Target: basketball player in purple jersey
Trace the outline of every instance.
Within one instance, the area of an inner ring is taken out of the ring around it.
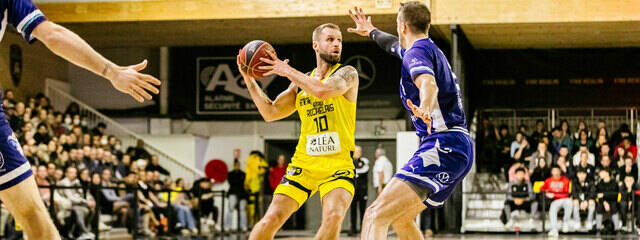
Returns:
[[[461,182],[473,164],[473,143],[466,128],[466,123],[459,86],[446,57],[428,36],[430,21],[430,14],[426,4],[415,1],[402,4],[397,17],[397,30],[399,38],[376,29],[361,9],[357,8],[349,14],[356,24],[356,28],[349,28],[349,32],[371,37],[381,48],[402,60],[402,67],[400,83],[400,95],[406,110],[410,113],[413,124],[420,139],[420,145],[418,150],[403,168],[399,169],[392,180],[370,207],[366,211],[362,228],[362,239],[386,239],[389,225],[393,226],[400,239],[424,239],[415,222],[416,216],[426,208],[439,208]]]
[[[146,60],[139,64],[130,66],[118,66],[102,56],[77,35],[65,28],[47,20],[43,14],[34,4],[31,0],[1,0],[0,5],[0,40],[9,25],[13,25],[27,42],[32,43],[37,39],[54,53],[74,64],[90,71],[109,80],[118,91],[131,95],[136,100],[141,102],[152,97],[148,92],[158,94],[158,89],[153,85],[160,85],[160,81],[152,76],[138,72],[146,67]],[[29,239],[56,240],[60,237],[41,199],[29,164],[23,155],[22,148],[14,136],[1,106],[0,107],[0,153],[3,163],[0,167],[0,198],[17,222],[21,224]]]

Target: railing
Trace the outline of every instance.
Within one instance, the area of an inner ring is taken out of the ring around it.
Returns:
[[[114,120],[102,114],[98,111],[65,92],[52,86],[47,86],[46,92],[52,103],[53,109],[63,112],[70,103],[74,103],[78,104],[81,116],[87,116],[88,126],[93,127],[101,122],[107,124],[106,133],[117,136],[122,142],[122,146],[127,147],[131,146],[135,147],[138,140],[144,140],[142,137],[126,128]],[[202,171],[186,165],[176,158],[163,151],[158,147],[145,141],[145,149],[151,153],[158,156],[160,165],[169,170],[173,178],[183,178],[186,183],[191,183],[196,179],[205,175]],[[121,150],[126,151],[126,149]]]

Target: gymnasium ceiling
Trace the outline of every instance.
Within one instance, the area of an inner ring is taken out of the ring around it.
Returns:
[[[164,0],[80,2],[74,1],[39,0],[38,5],[49,18],[68,27],[97,47],[118,47],[137,46],[142,47],[216,45],[236,45],[255,39],[262,39],[276,44],[287,43],[308,43],[314,26],[327,22],[337,23],[344,29],[344,42],[363,41],[369,40],[346,32],[346,28],[353,25],[346,13],[348,8],[358,5],[371,14],[375,25],[384,31],[395,32],[395,14],[399,6],[400,0]],[[607,47],[640,47],[640,0],[575,0],[569,1],[545,0],[426,0],[432,11],[432,37],[450,40],[450,24],[459,24],[473,46],[478,49],[529,48],[584,48]]]

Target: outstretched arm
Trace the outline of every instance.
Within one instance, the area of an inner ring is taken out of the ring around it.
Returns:
[[[266,66],[260,66],[259,68],[270,72],[265,73],[264,76],[275,74],[288,78],[295,84],[306,92],[314,96],[324,100],[333,97],[343,95],[356,86],[358,82],[358,74],[355,68],[347,65],[339,69],[324,82],[318,81],[288,65],[288,60],[281,61],[273,52],[268,52],[272,59],[261,58],[261,60],[271,65]]]
[[[349,15],[352,19],[356,25],[356,28],[348,28],[347,31],[353,33],[357,34],[364,37],[369,37],[377,43],[377,45],[389,53],[397,57],[401,57],[398,46],[399,44],[398,37],[380,30],[374,27],[371,21],[371,16],[366,16],[364,12],[361,8],[355,7],[353,11],[349,9]]]
[[[239,70],[243,77],[248,90],[252,99],[256,105],[261,115],[266,122],[269,122],[282,119],[292,114],[295,110],[295,100],[297,92],[297,86],[293,83],[284,91],[277,96],[275,100],[272,101],[261,88],[253,78],[244,73],[238,64]]]
[[[74,64],[90,71],[109,80],[114,87],[119,91],[130,95],[139,102],[143,102],[145,98],[149,101],[152,97],[148,92],[156,94],[160,91],[153,85],[159,85],[162,83],[157,79],[149,75],[137,72],[144,69],[147,64],[146,60],[139,64],[125,67],[119,66],[113,63],[99,54],[79,36],[67,29],[50,21],[44,21],[34,28],[32,35],[46,45],[52,52]]]
[[[427,129],[430,135],[431,129],[431,120],[430,115],[432,108],[436,103],[438,91],[438,88],[435,79],[433,75],[427,74],[421,74],[413,81],[419,90],[420,102],[419,107],[413,104],[410,99],[407,99],[407,104],[411,109],[414,115],[419,118],[423,120],[424,123],[427,124]]]

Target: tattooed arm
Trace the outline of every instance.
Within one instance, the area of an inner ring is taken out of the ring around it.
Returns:
[[[343,95],[356,86],[358,82],[358,74],[355,68],[347,65],[339,69],[323,82],[313,79],[307,75],[292,68],[284,75],[294,83],[308,93],[323,100],[333,97]]]
[[[323,82],[314,79],[288,65],[288,60],[280,60],[273,52],[269,52],[271,59],[263,58],[259,59],[271,65],[268,66],[259,66],[260,69],[270,71],[264,74],[266,76],[274,74],[281,76],[286,77],[303,90],[308,93],[323,100],[326,99],[337,96],[344,95],[352,89],[357,89],[358,83],[358,72],[354,67],[347,65],[339,69]],[[353,95],[357,96],[357,92]]]

